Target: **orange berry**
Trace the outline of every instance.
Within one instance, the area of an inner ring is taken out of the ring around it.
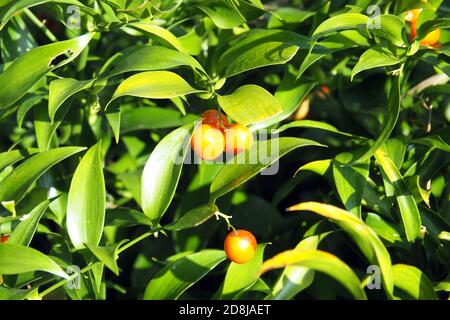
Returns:
[[[224,151],[225,147],[225,140],[222,131],[208,124],[200,124],[194,131],[191,141],[191,146],[194,151],[201,159],[206,160],[214,160],[218,158]]]
[[[211,109],[206,111],[202,114],[202,123],[204,124],[208,124],[217,128],[224,130],[229,124],[227,117],[222,113],[220,113],[216,110]]]
[[[225,136],[226,145],[225,143],[226,152],[234,154],[237,154],[243,151],[247,150],[254,144],[254,140],[252,132],[246,127],[240,124],[235,123],[228,127],[225,131]]]
[[[436,29],[431,32],[427,34],[424,38],[420,40],[420,45],[424,46],[433,47],[439,42],[441,34],[441,30],[440,29]]]
[[[9,239],[9,235],[4,235],[0,236],[0,243],[6,243]]]
[[[414,9],[407,11],[405,15],[405,18],[408,22],[413,23],[417,23],[418,19],[419,21],[420,14],[422,11],[422,9]]]
[[[240,264],[246,263],[252,259],[255,254],[257,246],[257,242],[254,236],[251,232],[244,230],[233,230],[226,237],[224,242],[224,246],[225,252],[228,258],[235,263]]]

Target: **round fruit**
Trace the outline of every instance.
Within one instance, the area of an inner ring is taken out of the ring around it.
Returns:
[[[254,143],[253,133],[246,127],[242,125],[238,124],[233,124],[225,130],[226,152],[236,154],[249,149]]]
[[[229,123],[226,117],[223,113],[220,113],[216,110],[210,109],[212,110],[208,110],[202,114],[202,123],[204,124],[208,124],[212,126],[220,129],[223,130],[229,125]]]
[[[206,160],[214,160],[218,158],[224,151],[225,147],[225,140],[222,131],[208,124],[200,124],[194,131],[191,142],[191,146],[194,151],[201,159]]]
[[[8,235],[1,235],[0,238],[0,243],[6,243],[8,241],[9,237]]]
[[[412,23],[416,23],[418,20],[420,16],[422,9],[414,9],[407,11],[405,15],[405,19],[410,22]]]
[[[439,29],[435,29],[435,30],[429,33],[420,41],[420,45],[424,46],[433,47],[439,42],[441,34],[441,30]]]
[[[235,263],[240,264],[246,263],[252,259],[256,251],[257,246],[257,242],[253,234],[248,231],[244,230],[234,230],[229,233],[225,239],[224,244],[225,253],[229,259]]]

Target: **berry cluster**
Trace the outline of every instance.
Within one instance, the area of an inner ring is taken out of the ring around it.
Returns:
[[[410,24],[410,41],[412,41],[416,38],[417,34],[419,20],[422,9],[414,9],[406,12],[405,18]],[[440,39],[441,34],[441,30],[438,28],[427,34],[424,38],[420,40],[420,45],[430,47],[436,47]],[[428,0],[421,0],[424,2],[428,2]]]
[[[254,142],[253,134],[248,128],[240,124],[236,123],[230,125],[225,115],[215,110],[208,110],[202,114],[202,123],[198,126],[196,128],[192,136],[191,145],[195,153],[203,160],[215,160],[225,151],[228,153],[235,155],[250,148]]]

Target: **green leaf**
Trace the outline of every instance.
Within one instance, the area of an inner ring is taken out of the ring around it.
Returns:
[[[390,223],[386,221],[380,216],[374,213],[368,212],[365,221],[365,223],[377,233],[377,235],[392,244],[400,243],[402,240],[400,234],[398,229],[397,231],[397,226]]]
[[[248,32],[239,37],[233,42],[232,46],[223,53],[217,63],[219,67],[219,73],[225,77],[229,77],[254,69],[272,65],[283,64],[291,60],[296,54],[300,46],[307,47],[308,38],[292,32],[277,30],[267,30],[257,29]]]
[[[185,80],[175,73],[168,71],[149,71],[145,72],[139,73],[129,77],[122,82],[116,90],[110,102],[115,99],[122,96],[131,96],[154,99],[165,99],[183,96],[188,94],[201,92],[203,91],[192,88]]]
[[[33,149],[29,148],[31,149],[21,149],[9,151],[1,153],[0,154],[0,172],[9,166],[12,165],[28,156],[35,154],[37,151],[37,149]]]
[[[0,300],[24,300],[38,295],[38,288],[30,289],[18,289],[8,288],[1,286],[0,287]]]
[[[180,230],[197,227],[211,218],[215,214],[219,211],[218,207],[214,204],[207,204],[193,209],[184,214],[181,218],[174,222],[168,225],[164,225],[164,229],[171,230]]]
[[[51,201],[49,200],[45,200],[37,205],[29,214],[24,215],[20,222],[14,230],[9,239],[8,242],[9,243],[20,245],[27,246],[29,245],[37,229],[38,224],[41,218],[45,212]]]
[[[309,268],[293,264],[286,266],[274,286],[270,298],[276,300],[285,300],[294,298],[299,293],[311,285],[314,279],[315,271]],[[321,237],[317,235],[303,239],[296,247],[295,250],[316,250],[321,239]]]
[[[39,103],[44,99],[44,96],[36,95],[34,95],[29,98],[24,97],[23,99],[27,99],[23,102],[19,101],[20,106],[17,112],[16,116],[17,120],[17,124],[19,128],[22,128],[22,125],[25,118],[28,112]]]
[[[398,169],[393,162],[381,148],[375,152],[376,160],[391,183],[394,187],[397,202],[401,215],[406,235],[408,241],[412,242],[420,236],[421,223],[421,219],[417,204],[413,196],[408,189],[406,184]]]
[[[2,30],[9,20],[16,14],[23,9],[33,7],[38,5],[45,4],[51,2],[55,3],[71,5],[75,5],[81,8],[82,10],[91,14],[95,14],[95,11],[90,8],[85,6],[84,4],[79,1],[75,0],[20,0],[10,1],[4,9],[2,7],[0,30]]]
[[[367,29],[374,35],[380,38],[386,39],[391,43],[396,46],[403,47],[407,46],[408,42],[406,36],[405,29],[405,25],[401,19],[394,15],[384,14],[373,17],[369,23],[370,27]]]
[[[369,22],[370,22],[370,18],[364,15],[357,13],[347,13],[343,14],[337,15],[326,20],[319,25],[314,31],[313,36],[320,37],[333,32],[341,30],[352,29],[366,29]]]
[[[155,148],[148,159],[144,168],[141,180],[141,198],[143,211],[153,222],[155,227],[169,206],[174,196],[180,177],[183,163],[190,144],[190,138],[193,125],[190,124],[173,131],[162,139]]]
[[[216,26],[222,29],[230,29],[242,25],[245,21],[241,15],[237,12],[229,7],[222,1],[210,1],[207,5],[201,6],[196,6],[201,10],[211,19]]]
[[[400,290],[400,292],[396,292],[396,294],[405,299],[424,300],[437,300],[438,298],[434,290],[433,284],[429,279],[422,271],[415,267],[409,265],[401,264],[397,264],[393,266],[394,280],[394,284],[396,288]]]
[[[210,196],[211,200],[215,200],[246,182],[271,165],[286,154],[298,148],[308,146],[324,146],[311,140],[295,138],[283,137],[259,142],[254,145],[247,151],[239,154],[235,157],[220,170],[211,185],[210,190]]]
[[[267,91],[263,88],[256,85],[244,85],[236,89],[232,94],[225,96],[218,96],[217,100],[220,106],[230,118],[234,120],[234,121],[243,125],[254,124],[272,117],[282,112],[282,109],[278,101]]]
[[[231,262],[227,270],[224,281],[220,289],[219,295],[221,299],[229,300],[231,299],[241,292],[249,288],[255,284],[259,277],[259,271],[262,265],[263,261],[263,257],[264,251],[266,244],[258,244],[256,252],[252,259],[246,263],[242,264],[238,264]]]
[[[47,151],[41,152],[33,156],[26,160],[17,167],[7,176],[3,179],[0,185],[0,201],[9,201],[14,200],[16,203],[20,201],[31,185],[48,170],[56,164],[61,161],[85,149],[82,147],[63,147],[61,148],[54,149]]]
[[[65,78],[52,81],[49,86],[49,96],[48,109],[49,117],[52,123],[53,123],[56,113],[62,104],[68,99],[75,94],[83,90],[88,88],[93,82],[93,80],[79,81],[75,79],[69,78]]]
[[[118,250],[121,245],[129,240],[123,240],[113,245],[102,247],[93,245],[85,244],[88,248],[95,256],[101,262],[105,264],[105,266],[109,268],[115,275],[119,275],[119,268],[117,264],[118,254]]]
[[[312,17],[317,13],[313,11],[306,11],[291,7],[282,7],[275,11],[276,15],[272,15],[269,19],[267,26],[270,29],[277,29],[292,25],[294,27],[299,24]]]
[[[109,77],[128,72],[143,71],[148,71],[170,69],[181,66],[190,66],[199,70],[204,71],[203,68],[198,61],[186,53],[158,46],[140,46],[138,49],[121,55],[114,67],[106,74]]]
[[[144,214],[142,212],[127,208],[116,208],[112,209],[106,210],[105,223],[105,227],[108,226],[126,227],[138,225],[142,225],[153,226],[152,221]]]
[[[154,107],[146,107],[144,108],[134,108],[122,112],[121,117],[121,132],[124,133],[140,130],[148,130],[170,128],[182,126],[200,119],[198,116],[190,114],[186,116],[181,115],[180,112],[171,109]]]
[[[138,23],[132,23],[128,24],[128,26],[139,30],[156,36],[164,40],[177,50],[181,52],[186,52],[186,51],[181,43],[173,33],[168,30],[161,27],[153,24],[137,22]]]
[[[286,119],[292,115],[297,109],[302,101],[304,101],[316,84],[315,82],[305,82],[302,80],[296,80],[294,75],[287,72],[280,84],[274,96],[279,103],[282,109],[282,112],[263,121],[261,121],[251,127],[252,130],[257,130],[269,127]]]
[[[206,249],[196,253],[186,255],[177,260],[169,262],[167,266],[161,269],[152,279],[147,286],[144,295],[144,300],[169,300],[178,299],[180,295],[198,281],[204,277],[207,273],[213,269],[220,263],[226,259],[225,253],[221,250]]]
[[[302,166],[296,171],[295,175],[296,175],[301,171],[308,171],[313,172],[321,176],[324,176],[329,171],[332,166],[332,160],[330,159],[325,159],[323,160],[318,160],[311,162],[308,163]]]
[[[281,268],[292,265],[300,266],[325,273],[339,282],[358,300],[366,300],[367,298],[359,280],[357,276],[347,264],[346,264],[337,257],[324,251],[316,250],[311,250],[295,249],[283,252],[264,262],[260,272],[264,273],[272,269]]]
[[[34,249],[24,246],[6,243],[7,244],[0,244],[0,258],[0,274],[8,275],[18,274],[35,271],[42,271],[54,274],[67,279],[68,276],[54,260],[40,252]]]
[[[289,211],[311,211],[331,220],[348,233],[366,257],[369,263],[378,265],[380,267],[383,285],[389,299],[393,297],[393,279],[391,259],[389,254],[382,242],[374,231],[366,225],[363,221],[347,211],[341,209],[334,206],[315,202],[305,202],[293,206],[287,209]]]
[[[341,135],[358,139],[364,139],[363,137],[355,136],[349,133],[348,133],[341,131],[335,127],[327,123],[322,122],[313,120],[300,120],[296,121],[293,121],[281,126],[281,127],[275,130],[275,133],[280,133],[288,129],[293,128],[311,128],[323,130],[335,133]]]
[[[101,141],[88,150],[81,160],[72,178],[68,196],[66,222],[69,235],[72,243],[77,249],[83,248],[85,244],[93,246],[97,246],[102,236],[105,218],[106,196],[105,184],[102,167],[101,150]]]
[[[398,76],[394,78],[391,88],[388,101],[388,111],[387,118],[384,124],[381,132],[378,136],[376,140],[372,143],[369,149],[362,155],[358,159],[354,159],[350,165],[355,163],[364,161],[370,158],[374,154],[376,150],[380,147],[386,142],[394,128],[397,122],[398,117],[399,117],[401,101],[400,84],[400,80]]]
[[[418,34],[418,39],[423,39],[426,35],[435,30],[439,28],[442,29],[446,29],[450,28],[450,18],[438,18],[433,20],[427,21],[422,24],[417,32]]]
[[[360,153],[365,151],[366,148],[362,149],[341,153],[336,156],[333,161],[333,177],[339,197],[347,210],[351,212],[357,217],[361,218],[361,204],[365,188],[369,174],[370,163],[369,159],[350,166],[344,166],[351,162],[355,158],[357,158]]]
[[[359,60],[357,64],[353,68],[351,76],[351,81],[359,73],[363,71],[375,68],[395,65],[400,63],[405,59],[401,58],[395,57],[387,50],[380,47],[375,47],[367,50],[361,55]]]
[[[39,47],[31,50],[25,53],[14,61],[7,69],[0,74],[0,110],[10,107],[14,103],[26,94],[29,89],[49,72],[66,64],[74,60],[83,50],[89,43],[94,34],[90,33],[73,39],[55,43]],[[67,54],[66,59],[54,65],[53,59]],[[24,74],[28,75],[25,78]]]

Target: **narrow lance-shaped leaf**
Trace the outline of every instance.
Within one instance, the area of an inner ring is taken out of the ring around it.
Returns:
[[[166,300],[176,299],[190,287],[206,275],[210,271],[216,267],[220,263],[226,259],[225,253],[221,250],[212,250],[208,249],[192,254],[186,255],[175,261],[171,261],[168,265],[160,270],[152,279],[147,286],[144,295],[145,300]]]
[[[99,142],[88,150],[81,160],[73,176],[69,190],[67,208],[67,228],[71,241],[76,248],[83,248],[85,244],[97,246],[102,236],[105,218],[106,196],[105,184],[102,167],[101,152],[101,142]]]
[[[361,300],[367,299],[366,295],[357,276],[348,265],[347,265],[335,256],[324,251],[316,250],[294,250],[296,249],[283,252],[264,262],[260,272],[264,273],[272,269],[280,268],[292,265],[296,265],[306,267],[313,270],[322,272],[330,276],[340,282],[356,299]]]
[[[173,198],[181,173],[183,163],[190,144],[190,138],[193,125],[189,124],[173,131],[161,140],[155,148],[146,163],[141,180],[141,196],[142,208],[144,212],[156,225],[169,206]]]
[[[90,33],[80,37],[39,47],[31,50],[25,53],[14,61],[4,72],[0,74],[0,110],[7,108],[24,96],[29,89],[39,80],[49,72],[74,60],[83,50],[89,43],[94,34]],[[62,55],[69,55],[66,59],[59,63],[55,64],[53,60]]]
[[[239,154],[228,162],[219,172],[212,183],[210,188],[211,200],[215,200],[229,192],[249,180],[274,163],[289,152],[301,147],[310,146],[324,146],[314,141],[305,139],[282,137],[284,138],[276,138],[259,142],[254,145],[247,151]]]
[[[392,266],[390,256],[384,245],[373,230],[366,225],[363,221],[347,211],[341,209],[334,206],[315,202],[305,202],[293,206],[287,209],[289,211],[311,211],[321,215],[331,220],[343,229],[350,235],[371,264],[376,264],[380,267],[383,284],[388,298],[393,298],[393,283]]]
[[[422,223],[419,211],[414,196],[410,193],[402,176],[397,168],[390,158],[386,155],[382,149],[380,149],[375,152],[375,157],[387,177],[394,187],[397,202],[401,215],[407,239],[411,242],[418,238],[420,235],[420,231]]]
[[[31,157],[23,162],[18,167],[2,180],[0,187],[0,201],[9,201],[13,200],[17,202],[20,201],[30,186],[49,169],[56,164],[61,161],[85,149],[82,147],[64,147],[55,149],[47,151],[41,152]]]
[[[51,201],[49,200],[45,200],[36,206],[30,213],[25,215],[21,220],[21,221],[14,230],[9,239],[7,243],[11,243],[21,245],[28,246],[32,239],[36,231],[39,222],[41,218],[45,212]]]
[[[409,299],[424,300],[437,300],[438,298],[433,288],[433,284],[427,276],[419,269],[415,267],[407,265],[401,264],[395,264],[393,268],[395,283],[395,287],[399,289],[398,295],[402,298],[409,300]]]
[[[217,100],[220,106],[230,118],[231,118],[236,122],[244,125],[253,124],[270,118],[282,112],[282,109],[278,101],[267,91],[263,88],[256,85],[244,85],[235,90],[232,94],[224,96],[218,96]]]
[[[64,278],[69,277],[54,260],[40,252],[32,248],[15,244],[5,243],[7,244],[0,244],[0,274],[7,275],[18,274],[35,271],[43,271],[51,273]]]

